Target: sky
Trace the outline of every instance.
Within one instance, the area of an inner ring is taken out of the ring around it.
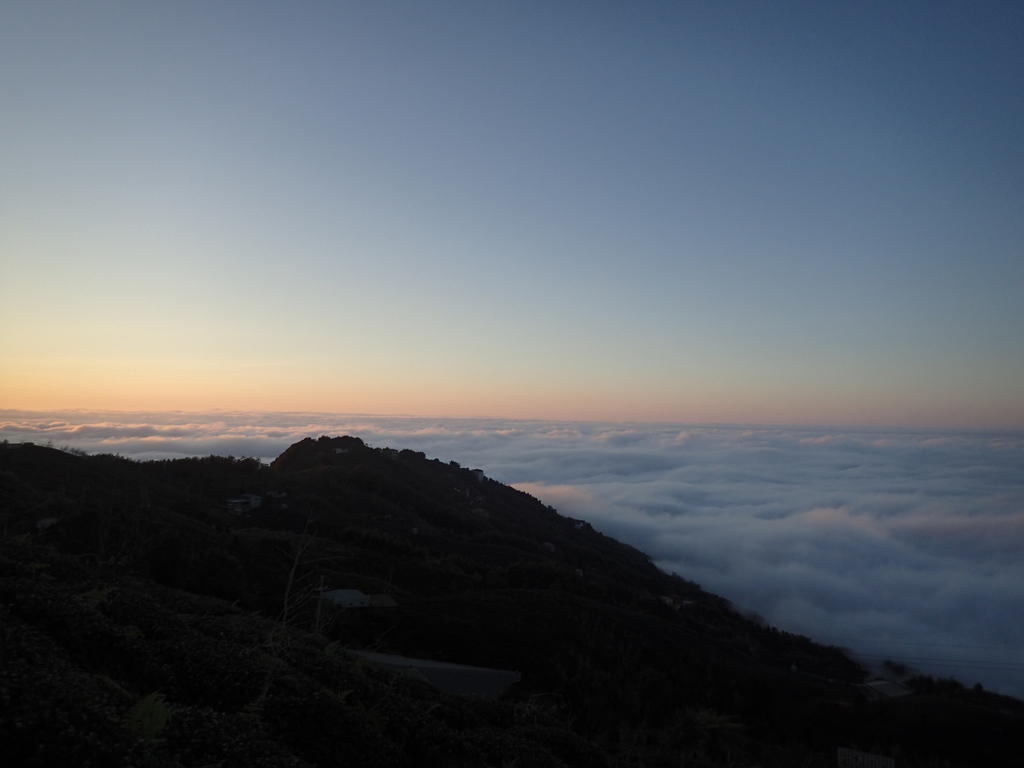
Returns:
[[[446,462],[453,460],[534,495],[564,515],[589,521],[596,529],[645,551],[666,573],[674,571],[776,627],[844,648],[876,674],[885,658],[907,664],[913,672],[950,677],[1024,699],[1024,432],[930,429],[596,422],[489,419],[435,419],[314,413],[197,412],[69,412],[44,414],[0,409],[0,438],[148,459],[218,454],[272,459],[305,436],[354,434],[375,447],[410,448]]]
[[[0,3],[0,407],[19,410],[328,412],[518,419],[996,429],[1024,429],[1024,8],[1018,3],[421,2]]]

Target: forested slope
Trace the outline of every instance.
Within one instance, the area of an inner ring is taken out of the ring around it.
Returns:
[[[897,765],[1017,765],[1024,741],[1024,704],[949,681],[916,680],[919,695],[870,703],[857,686],[865,673],[839,651],[742,617],[723,599],[654,566],[644,554],[475,471],[408,451],[372,449],[351,436],[297,442],[268,467],[254,460],[219,457],[138,463],[114,456],[80,456],[32,445],[0,448],[0,503],[3,509],[0,590],[2,633],[0,742],[25,765],[619,765],[834,765],[839,745],[897,756]],[[388,673],[346,651],[364,649],[521,672],[521,680],[494,702],[442,693],[406,675]],[[389,595],[395,606],[341,610],[319,599],[320,591],[343,588]]]

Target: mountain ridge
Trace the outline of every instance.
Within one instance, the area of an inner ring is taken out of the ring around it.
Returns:
[[[142,750],[151,764],[184,765],[233,760],[213,734],[204,751],[188,752],[176,725],[212,711],[259,737],[269,759],[333,766],[341,758],[374,765],[374,749],[391,756],[383,764],[414,764],[440,728],[461,757],[448,764],[494,764],[509,733],[522,736],[510,753],[528,765],[679,765],[832,765],[838,746],[899,755],[900,765],[924,765],[934,758],[965,766],[982,753],[992,765],[1013,764],[1008,757],[1021,743],[1024,703],[941,681],[919,680],[919,695],[871,703],[859,687],[866,674],[839,650],[753,621],[684,577],[660,571],[645,554],[474,470],[406,450],[370,447],[357,437],[323,437],[294,443],[268,467],[255,460],[224,457],[136,463],[116,456],[75,456],[31,444],[0,450],[0,491],[5,511],[1,606],[21,637],[40,636],[74,679],[125,692],[102,706],[117,714],[116,742],[129,757]],[[363,717],[375,706],[383,708],[396,679],[338,656],[345,646],[521,672],[523,678],[493,705],[451,700],[404,682],[398,704],[419,728],[397,740],[397,722]],[[111,636],[129,635],[170,670],[168,677],[136,659],[137,668],[113,669],[99,649],[83,657],[57,617],[72,604],[80,621],[100,623]],[[285,701],[317,722],[326,716],[307,710],[326,699],[325,710],[374,734],[366,744],[320,744],[293,718],[280,713]],[[349,588],[390,595],[397,607],[362,610],[324,609],[320,589]],[[151,744],[130,725],[132,709],[156,694],[145,707],[168,716],[164,746]],[[230,669],[237,696],[209,690],[194,679],[206,653]],[[19,686],[22,722],[39,714],[32,698],[38,683]],[[160,627],[175,627],[205,651],[168,645]],[[956,718],[967,723],[927,737],[925,723]],[[349,707],[345,684],[363,680],[361,709]],[[463,712],[449,723],[423,713],[436,704]],[[479,706],[491,712],[499,726],[469,727]],[[163,615],[178,602],[191,606],[183,626]],[[25,735],[3,717],[4,740],[21,744]],[[50,708],[66,721],[71,705],[55,694]],[[36,652],[23,642],[10,657],[28,663]],[[67,750],[87,750],[89,740],[80,734],[68,738]],[[312,670],[321,668],[346,683],[325,686]],[[146,603],[164,618],[143,628]],[[195,601],[217,618],[211,631]]]

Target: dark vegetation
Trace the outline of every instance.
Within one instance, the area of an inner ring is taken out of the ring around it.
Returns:
[[[1024,746],[1024,702],[922,676],[907,681],[915,695],[871,703],[857,686],[866,674],[840,651],[743,617],[727,602],[679,576],[662,573],[642,554],[512,488],[411,451],[374,450],[353,437],[300,441],[267,467],[254,460],[217,457],[141,463],[110,455],[82,456],[31,445],[0,447],[0,746],[20,766],[619,766],[832,766],[839,745],[896,757],[898,766],[1017,766]],[[388,672],[347,652],[350,647],[522,672],[522,679],[495,702],[442,693],[410,676]],[[345,610],[327,607],[317,598],[319,586],[389,594],[398,606]],[[256,494],[261,506],[246,512],[229,511],[228,498]]]

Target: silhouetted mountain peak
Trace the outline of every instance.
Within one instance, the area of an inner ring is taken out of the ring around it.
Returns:
[[[335,466],[349,461],[352,457],[347,454],[360,455],[373,451],[360,438],[351,436],[334,437],[322,436],[318,439],[306,438],[292,445],[279,455],[271,465],[274,469],[287,472],[296,472],[319,466]]]

